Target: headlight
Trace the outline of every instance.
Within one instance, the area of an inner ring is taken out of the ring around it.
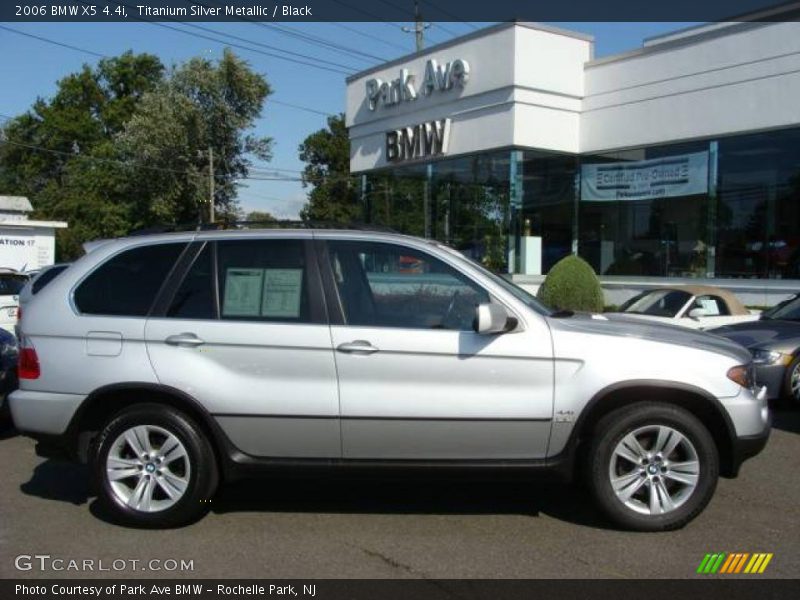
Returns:
[[[760,365],[788,365],[792,359],[791,355],[781,353],[776,351],[772,351],[764,349],[755,349],[751,351],[753,358],[753,363]]]

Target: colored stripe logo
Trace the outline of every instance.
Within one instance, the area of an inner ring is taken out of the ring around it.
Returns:
[[[697,574],[760,574],[764,573],[769,563],[773,557],[773,553],[722,553],[707,553],[696,570]]]

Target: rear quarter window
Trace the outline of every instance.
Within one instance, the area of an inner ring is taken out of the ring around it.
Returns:
[[[32,294],[36,294],[53,280],[69,266],[67,265],[58,266],[52,267],[39,275],[32,283],[31,288]]]
[[[120,316],[146,316],[150,309],[160,288],[186,245],[185,243],[166,243],[138,247],[119,253],[98,267],[79,285],[74,295],[75,305],[79,312],[86,314]]]

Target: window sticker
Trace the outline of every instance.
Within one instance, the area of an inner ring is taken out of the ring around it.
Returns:
[[[299,318],[301,307],[301,297],[303,273],[303,269],[265,269],[262,301],[261,306],[261,315],[265,317],[288,318]]]
[[[225,291],[222,312],[223,316],[260,316],[261,302],[264,279],[264,270],[247,268],[227,268],[225,279]]]

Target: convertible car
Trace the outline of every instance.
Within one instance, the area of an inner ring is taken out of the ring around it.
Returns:
[[[669,323],[695,329],[706,329],[743,322],[754,321],[759,318],[759,313],[748,311],[732,292],[711,286],[689,285],[656,288],[646,291],[630,299],[620,307],[619,313],[638,319]]]

